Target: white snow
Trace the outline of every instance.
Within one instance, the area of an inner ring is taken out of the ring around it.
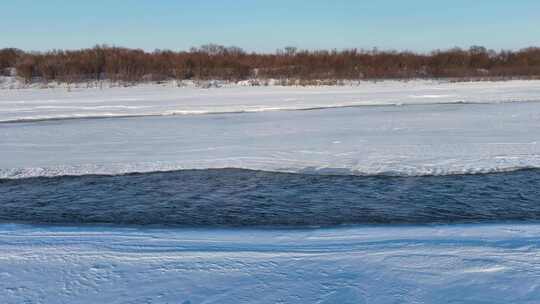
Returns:
[[[540,102],[516,102],[497,104],[439,104],[342,108],[306,111],[280,111],[236,114],[194,115],[162,117],[143,117],[119,119],[89,119],[0,124],[0,178],[14,178],[41,176],[95,174],[112,174],[182,169],[198,169],[231,167],[272,171],[353,174],[434,175],[469,173],[481,173],[540,167]]]
[[[0,302],[7,304],[32,303],[232,303],[530,303],[540,303],[540,225],[523,225],[515,224],[493,225],[413,227],[359,227],[307,230],[227,230],[153,229],[81,227],[42,227],[0,224]]]
[[[455,83],[431,81],[384,81],[382,82],[361,82],[356,86],[330,87],[282,87],[278,86],[258,87],[245,87],[237,85],[230,85],[222,88],[202,89],[191,86],[185,87],[177,87],[170,85],[141,85],[133,87],[95,88],[72,88],[54,87],[50,89],[31,88],[27,89],[0,90],[0,122],[23,120],[34,120],[58,118],[134,116],[153,115],[175,115],[272,111],[378,105],[398,105],[442,103],[496,103],[520,101],[540,101],[540,81],[474,82]]]

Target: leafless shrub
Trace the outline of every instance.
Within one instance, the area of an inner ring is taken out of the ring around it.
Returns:
[[[240,48],[209,44],[183,52],[176,52],[168,50],[156,50],[152,52],[103,45],[88,49],[64,51],[34,52],[27,53],[13,48],[0,50],[0,71],[5,71],[11,67],[15,67],[18,75],[28,83],[34,81],[80,82],[108,80],[113,83],[129,85],[145,81],[161,82],[168,80],[194,80],[199,82],[213,80],[235,81],[253,79],[258,79],[258,84],[269,85],[263,79],[278,79],[277,85],[341,85],[346,80],[410,79],[421,78],[480,79],[536,78],[540,76],[540,48],[528,48],[517,51],[493,51],[476,45],[466,50],[458,48],[446,50],[436,50],[429,54],[421,54],[405,51],[390,51],[349,49],[343,50],[317,50],[311,51],[288,47],[273,54],[261,53],[248,53]]]

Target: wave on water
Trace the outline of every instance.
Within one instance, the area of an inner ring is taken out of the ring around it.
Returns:
[[[0,221],[45,224],[84,224],[151,225],[202,227],[225,226],[279,226],[296,227],[364,224],[414,224],[494,222],[509,221],[528,222],[540,220],[540,169],[477,175],[408,177],[370,176],[344,176],[278,173],[235,169],[188,170],[107,176],[97,175],[23,179],[0,179]]]

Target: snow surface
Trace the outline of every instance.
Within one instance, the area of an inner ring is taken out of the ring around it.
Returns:
[[[312,230],[224,230],[154,229],[81,227],[43,227],[0,224],[0,302],[6,304],[33,303],[331,303],[540,303],[540,225],[524,225],[514,224],[492,225],[414,227],[359,227]]]
[[[493,172],[540,166],[540,102],[540,81],[523,81],[456,83],[425,81],[398,82],[386,81],[345,87],[245,87],[235,86],[216,89],[184,88],[150,85],[125,88],[89,89],[34,89],[0,90],[0,129],[0,178],[93,174],[112,174],[166,170],[234,167],[249,169],[292,172],[413,175]],[[144,116],[139,118],[88,120],[48,121],[52,119],[115,116]],[[181,116],[151,117],[173,114],[186,114]],[[21,123],[21,120],[39,120],[34,123]],[[211,115],[188,115],[218,113]]]
[[[305,111],[283,111],[235,114],[170,116],[166,117],[144,117],[117,119],[86,119],[0,124],[0,178],[16,178],[42,176],[97,174],[112,174],[183,169],[195,169],[231,167],[271,171],[342,174],[439,175],[495,172],[525,168],[540,168],[540,102],[516,102],[499,104],[452,104],[355,107]]]
[[[220,88],[202,89],[191,86],[178,88],[170,85],[142,85],[125,88],[118,87],[101,89],[97,88],[81,88],[27,89],[0,90],[0,122],[24,120],[36,120],[62,118],[101,117],[157,115],[173,115],[250,112],[360,106],[373,105],[395,105],[449,103],[497,103],[519,101],[540,101],[540,81],[474,82],[455,83],[431,81],[384,81],[382,82],[361,82],[355,86],[333,87],[282,87],[278,86],[260,87],[244,87],[236,85]]]

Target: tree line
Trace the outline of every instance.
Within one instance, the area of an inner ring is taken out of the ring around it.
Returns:
[[[73,50],[55,50],[44,52],[27,52],[13,48],[0,49],[0,72],[5,74],[11,68],[15,68],[17,75],[27,82],[44,81],[79,82],[93,80],[106,80],[131,82],[193,79],[198,80],[207,80],[211,79],[234,81],[257,78],[312,80],[322,79],[356,80],[367,79],[452,78],[479,77],[540,77],[540,48],[532,47],[514,51],[496,51],[477,46],[466,49],[456,48],[445,50],[437,50],[427,54],[416,53],[407,51],[391,51],[348,49],[342,50],[300,50],[294,47],[288,47],[278,50],[274,53],[249,53],[240,48],[209,44],[186,51],[156,50],[152,52],[135,49],[99,45],[89,49]]]

